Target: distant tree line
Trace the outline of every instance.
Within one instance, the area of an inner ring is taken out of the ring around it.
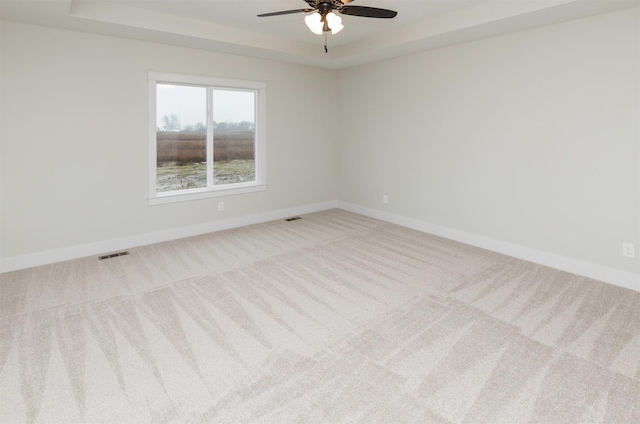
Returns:
[[[157,131],[172,132],[197,133],[206,134],[206,127],[203,123],[199,122],[194,125],[188,125],[182,126],[178,117],[175,113],[170,115],[165,115],[161,118],[162,126],[157,128]],[[235,122],[219,122],[213,121],[213,131],[217,133],[245,132],[254,130],[254,123],[249,121]]]

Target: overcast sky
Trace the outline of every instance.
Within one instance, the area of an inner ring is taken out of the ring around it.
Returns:
[[[185,86],[158,84],[157,89],[156,115],[158,127],[163,128],[162,117],[166,115],[176,114],[183,128],[188,125],[194,125],[199,122],[204,124],[206,119],[206,88]],[[240,122],[245,121],[254,122],[254,92],[216,90],[214,92],[214,122]]]

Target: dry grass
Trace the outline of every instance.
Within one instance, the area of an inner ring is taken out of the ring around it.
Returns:
[[[198,133],[157,132],[157,159],[158,167],[167,164],[185,165],[206,162],[206,135]],[[250,160],[254,158],[254,137],[253,132],[240,132],[236,133],[222,133],[214,135],[214,161]]]

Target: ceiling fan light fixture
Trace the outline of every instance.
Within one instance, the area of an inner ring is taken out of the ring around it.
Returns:
[[[259,14],[258,17],[264,17],[277,16],[301,13],[311,13],[305,16],[305,23],[312,32],[319,35],[325,34],[325,51],[327,51],[326,42],[326,36],[329,31],[333,34],[339,33],[344,27],[340,14],[370,18],[377,18],[388,19],[393,18],[398,14],[395,11],[386,9],[364,6],[351,6],[350,3],[354,0],[302,0],[307,4],[306,8]]]
[[[309,29],[315,34],[322,35],[324,25],[322,21],[322,17],[319,12],[315,12],[305,17],[305,22]]]
[[[326,15],[326,19],[330,29],[331,29],[332,34],[336,34],[341,31],[344,27],[343,23],[342,25],[342,20],[339,16],[332,12],[331,12]]]

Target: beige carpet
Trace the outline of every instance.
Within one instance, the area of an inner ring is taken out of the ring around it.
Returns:
[[[0,279],[0,423],[38,422],[335,423],[640,423],[640,293],[609,285],[338,210],[330,210],[290,222],[278,221],[131,250],[131,254],[99,262],[95,257],[5,274]]]

